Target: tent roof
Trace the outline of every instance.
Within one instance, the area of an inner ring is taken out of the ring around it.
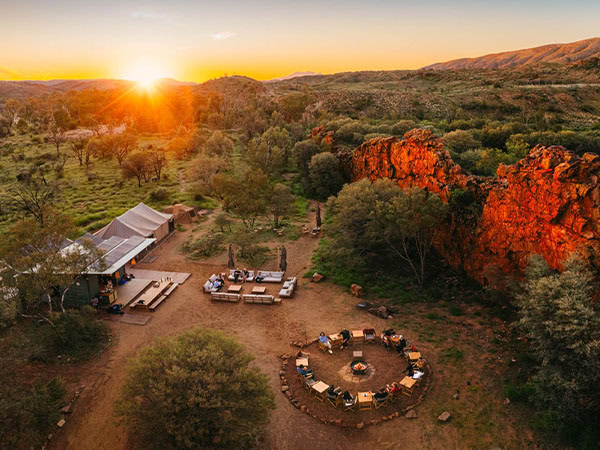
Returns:
[[[106,226],[97,232],[96,235],[102,238],[107,238],[115,236],[126,238],[134,236],[150,237],[158,229],[165,223],[173,219],[173,215],[169,214],[161,213],[149,207],[143,203],[139,203],[138,205],[119,216]]]

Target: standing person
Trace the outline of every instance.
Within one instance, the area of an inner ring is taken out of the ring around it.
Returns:
[[[320,336],[319,338],[320,342],[324,344],[328,349],[328,351],[331,355],[333,353],[331,343],[329,339],[325,334],[324,332],[320,332]]]

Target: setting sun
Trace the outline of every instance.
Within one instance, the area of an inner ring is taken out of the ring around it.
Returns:
[[[140,61],[134,66],[127,70],[123,76],[124,79],[136,81],[139,87],[148,90],[153,88],[157,80],[171,76],[165,68],[156,63],[144,61]]]

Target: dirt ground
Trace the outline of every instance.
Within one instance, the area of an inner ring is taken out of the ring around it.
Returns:
[[[417,304],[403,307],[400,315],[393,319],[381,319],[354,308],[357,300],[341,287],[325,282],[314,284],[300,277],[309,268],[312,254],[319,241],[307,235],[286,244],[288,256],[288,276],[299,276],[299,289],[294,298],[283,300],[282,306],[245,304],[213,303],[202,291],[202,285],[212,273],[225,270],[226,253],[201,263],[188,261],[178,251],[194,224],[176,235],[156,249],[157,260],[150,264],[138,264],[143,269],[189,272],[193,275],[159,307],[145,327],[108,321],[114,336],[114,345],[100,357],[82,366],[76,384],[85,387],[64,427],[54,435],[49,449],[131,449],[127,431],[113,416],[113,406],[125,374],[128,360],[141,348],[161,336],[169,336],[197,326],[222,330],[244,343],[256,357],[255,363],[270,379],[276,402],[266,437],[266,449],[351,449],[379,448],[383,449],[418,448],[534,448],[534,436],[519,423],[519,411],[503,403],[501,376],[511,358],[492,342],[502,324],[484,317],[479,307],[465,308],[465,314],[459,317],[443,316],[444,304],[436,305]],[[355,329],[374,327],[378,334],[385,328],[393,327],[417,345],[433,367],[433,382],[423,402],[416,410],[419,417],[415,420],[399,419],[361,430],[345,429],[323,424],[297,410],[280,392],[279,373],[281,362],[277,355],[298,352],[288,344],[306,334],[311,339],[322,330],[333,332],[349,327]],[[437,415],[446,410],[452,414],[451,420],[444,424],[437,422]],[[277,262],[273,261],[264,268],[275,268]],[[458,391],[459,399],[452,398]]]

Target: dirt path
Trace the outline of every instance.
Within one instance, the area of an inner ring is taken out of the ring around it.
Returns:
[[[394,322],[383,320],[359,311],[354,306],[357,301],[341,288],[325,282],[314,284],[300,278],[298,295],[279,306],[213,303],[202,292],[202,284],[213,272],[225,270],[226,254],[221,255],[221,264],[188,262],[178,251],[188,232],[183,232],[168,241],[157,252],[159,258],[152,264],[139,264],[139,268],[189,272],[193,275],[159,308],[145,327],[109,322],[117,342],[104,356],[83,368],[81,382],[86,386],[64,428],[52,442],[50,449],[131,449],[125,429],[113,417],[113,406],[126,370],[127,362],[141,348],[160,336],[170,336],[195,326],[216,328],[234,336],[256,355],[255,363],[270,379],[276,401],[267,435],[267,448],[276,449],[455,448],[500,446],[504,448],[528,448],[533,437],[519,429],[514,418],[504,411],[503,398],[494,381],[501,365],[484,350],[493,335],[487,326],[475,322],[466,324],[466,318],[433,324],[434,334],[421,334],[432,326],[425,317],[432,310],[425,305],[407,308],[403,317]],[[279,354],[292,352],[289,342],[307,334],[316,337],[321,330],[332,332],[345,328],[356,329],[371,326],[378,330],[397,325],[398,330],[416,341],[434,368],[434,383],[423,405],[418,408],[419,419],[414,421],[402,419],[361,430],[342,429],[321,424],[293,407],[279,391]],[[288,252],[288,274],[300,277],[307,269],[318,239],[307,236],[286,244]],[[443,361],[443,347],[460,346],[467,356],[460,366],[446,370],[448,363]],[[435,419],[444,408],[450,410],[454,416],[450,423],[441,426]],[[452,395],[458,388],[462,391],[460,400],[452,400]],[[276,287],[267,285],[269,293],[275,293]],[[475,414],[476,421],[468,420],[468,414]],[[470,382],[471,389],[465,385],[465,378]]]

